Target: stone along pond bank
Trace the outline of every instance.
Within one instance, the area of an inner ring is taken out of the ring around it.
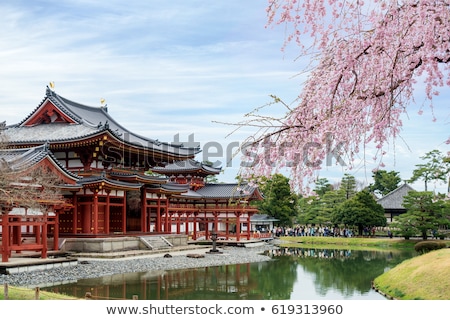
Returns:
[[[29,272],[17,273],[9,275],[0,275],[0,284],[7,284],[19,287],[45,287],[82,279],[96,278],[109,275],[136,272],[143,272],[153,270],[169,270],[199,268],[212,266],[247,263],[270,261],[271,257],[261,254],[265,251],[277,248],[269,244],[264,245],[250,248],[238,247],[230,247],[220,248],[218,253],[209,253],[209,248],[200,249],[190,252],[190,251],[169,253],[170,257],[164,257],[164,255],[156,255],[142,256],[130,258],[112,259],[94,259],[80,258],[79,262],[76,266],[72,266]],[[200,255],[200,257],[195,258],[195,255]]]

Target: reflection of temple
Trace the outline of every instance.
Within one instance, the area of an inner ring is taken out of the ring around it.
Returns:
[[[0,159],[14,150],[15,157],[9,156],[8,162],[26,161],[29,168],[43,166],[51,168],[65,182],[61,187],[66,203],[51,210],[55,221],[44,226],[49,235],[55,235],[55,247],[58,241],[57,237],[72,238],[121,237],[139,234],[180,234],[193,239],[210,238],[210,231],[217,231],[220,238],[238,240],[251,238],[250,219],[258,210],[250,202],[262,198],[257,188],[242,184],[206,184],[206,176],[220,174],[221,169],[194,160],[195,155],[201,151],[197,148],[189,148],[179,144],[165,143],[129,132],[111,117],[106,106],[91,107],[66,99],[47,87],[45,98],[21,123],[4,127],[1,133],[8,137],[8,150],[0,151]],[[7,260],[12,250],[16,250],[18,234],[26,230],[26,214],[18,215],[13,222],[5,216],[13,214],[10,210],[2,207],[2,253],[3,261]],[[42,247],[38,240],[36,249],[41,251]]]
[[[68,284],[53,289],[49,287],[43,290],[57,292],[73,296],[84,297],[88,291],[94,299],[132,299],[133,295],[137,295],[138,299],[149,300],[174,300],[181,299],[185,300],[232,299],[262,299],[261,295],[255,292],[257,280],[251,280],[250,263],[241,265],[233,265],[219,266],[195,269],[189,269],[170,271],[152,271],[141,273],[134,273],[101,277],[102,278],[81,280],[74,285]]]

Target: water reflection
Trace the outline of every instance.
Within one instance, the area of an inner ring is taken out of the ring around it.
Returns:
[[[92,279],[80,280],[74,283],[45,288],[42,289],[82,297],[88,292],[98,299],[131,299],[135,296],[140,299],[155,300],[206,300],[277,299],[281,300],[298,299],[379,299],[383,298],[371,289],[371,281],[388,269],[413,255],[411,251],[388,252],[292,248],[278,248],[265,253],[274,259],[268,262],[165,271],[152,271],[108,276]]]
[[[410,258],[414,255],[414,251],[393,251],[389,252],[375,251],[366,251],[338,249],[287,248],[280,248],[269,252],[269,255],[278,260],[276,265],[281,265],[286,264],[296,268],[297,279],[293,285],[293,289],[291,299],[321,299],[325,298],[330,299],[362,299],[364,298],[377,299],[382,297],[373,291],[371,285],[371,281],[375,278],[404,260]]]

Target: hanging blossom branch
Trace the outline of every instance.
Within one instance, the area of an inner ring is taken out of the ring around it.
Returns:
[[[254,127],[259,129],[245,143],[248,164],[243,167],[242,176],[250,179],[260,176],[268,176],[285,167],[289,167],[293,187],[303,189],[321,167],[332,158],[335,162],[352,166],[361,146],[374,143],[379,150],[379,155],[383,155],[390,139],[396,139],[403,125],[400,117],[413,99],[413,89],[418,77],[424,77],[426,95],[433,109],[432,98],[440,93],[438,88],[450,85],[449,69],[450,55],[450,0],[422,0],[386,1],[374,0],[366,4],[360,1],[316,0],[270,0],[267,10],[268,25],[284,24],[289,31],[284,46],[293,41],[299,45],[301,56],[316,52],[316,63],[301,91],[295,107],[290,107],[277,97],[273,97],[273,103],[282,103],[288,110],[284,116],[276,118],[261,115],[258,110],[249,114],[243,122],[236,124],[238,128]],[[313,46],[305,45],[312,38]],[[340,144],[338,148],[332,144]]]

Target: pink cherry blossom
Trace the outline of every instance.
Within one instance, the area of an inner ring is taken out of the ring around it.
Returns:
[[[425,93],[432,113],[432,100],[444,86],[450,85],[450,0],[374,0],[370,1],[326,0],[268,0],[267,14],[269,27],[281,26],[288,32],[283,47],[298,45],[299,55],[303,57],[312,57],[312,68],[294,106],[286,104],[278,97],[274,97],[273,104],[280,104],[286,107],[286,116],[276,118],[262,115],[260,109],[248,114],[240,126],[253,126],[259,130],[250,138],[256,157],[253,165],[243,168],[242,176],[247,177],[268,176],[282,169],[290,169],[292,187],[303,190],[308,183],[313,181],[317,170],[329,160],[330,144],[341,143],[332,160],[346,162],[349,167],[362,146],[373,143],[383,155],[389,142],[397,137],[402,127],[401,117],[412,101],[417,80],[424,81]]]

